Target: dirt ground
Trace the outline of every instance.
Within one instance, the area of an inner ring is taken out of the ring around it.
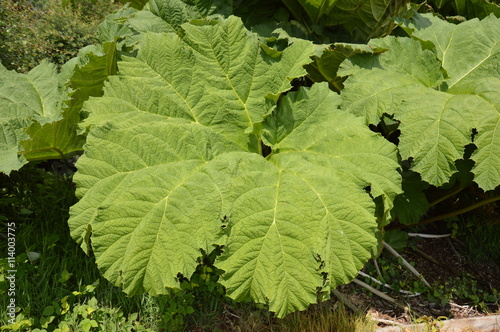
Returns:
[[[444,304],[430,302],[426,297],[421,295],[416,297],[398,296],[396,292],[387,289],[386,293],[397,300],[403,307],[395,305],[381,298],[361,289],[358,285],[351,284],[343,286],[340,290],[354,306],[367,312],[370,316],[379,321],[381,327],[389,325],[393,322],[404,324],[409,324],[420,318],[420,322],[427,320],[455,319],[475,317],[496,314],[500,314],[500,303],[487,303],[482,309],[472,304],[466,299],[452,300]],[[466,256],[463,245],[460,241],[447,239],[421,239],[414,249],[408,248],[400,254],[409,262],[414,262],[415,269],[420,272],[429,283],[436,287],[443,285],[452,278],[468,275],[476,281],[477,289],[489,292],[493,289],[500,290],[500,262],[481,262],[473,261]]]

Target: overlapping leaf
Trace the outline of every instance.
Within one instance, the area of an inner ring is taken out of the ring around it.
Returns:
[[[90,129],[84,155],[78,161],[78,171],[75,177],[81,199],[71,210],[70,227],[73,236],[89,251],[90,241],[98,263],[107,278],[131,294],[145,291],[155,294],[166,293],[166,287],[178,287],[178,272],[188,277],[194,272],[200,248],[209,253],[215,244],[224,246],[224,254],[214,263],[225,271],[222,281],[231,297],[267,303],[280,317],[294,310],[304,309],[315,301],[317,288],[330,289],[353,278],[366,260],[376,242],[373,230],[377,227],[373,197],[382,196],[387,212],[400,187],[395,147],[367,129],[359,118],[337,109],[341,98],[322,84],[286,94],[275,110],[277,96],[290,89],[290,80],[305,74],[304,65],[314,50],[309,42],[296,42],[275,59],[262,51],[256,36],[247,32],[239,19],[232,17],[216,24],[204,26],[183,25],[185,40],[174,34],[146,34],[136,58],[127,58],[119,64],[120,76],[110,78],[102,98],[93,98],[83,106],[90,114],[86,124]],[[273,151],[266,159],[260,153],[262,136]]]
[[[457,25],[449,23],[431,15],[416,15],[412,21],[402,25],[413,38],[423,41],[426,47],[432,47],[443,68],[449,77],[446,81],[448,90],[462,81],[488,77],[498,77],[500,71],[498,66],[500,47],[499,43],[500,37],[500,20],[492,15],[482,20],[474,19]]]
[[[498,150],[500,143],[498,139],[499,107],[498,81],[500,77],[498,66],[500,58],[500,20],[491,16],[482,21],[474,20],[458,25],[453,25],[426,15],[417,17],[414,25],[407,28],[419,42],[406,38],[389,37],[371,42],[373,46],[385,47],[390,50],[376,57],[359,56],[348,60],[341,69],[341,73],[353,75],[346,82],[343,108],[366,118],[367,123],[377,124],[384,113],[395,116],[401,123],[400,152],[403,159],[413,158],[412,169],[421,174],[423,180],[437,186],[447,183],[456,171],[455,161],[464,157],[464,147],[472,141],[473,128],[479,131],[474,141],[478,149],[472,157],[476,163],[473,172],[480,187],[486,190],[493,189],[500,184]],[[422,50],[422,42],[427,50]],[[446,77],[442,76],[443,71],[447,73]]]
[[[113,42],[117,38],[128,37],[127,45],[129,46],[135,43],[138,39],[130,37],[140,33],[151,32],[176,32],[180,30],[182,24],[197,19],[206,19],[223,16],[229,16],[232,11],[232,0],[197,0],[193,1],[183,0],[151,0],[140,10],[125,7],[107,17],[99,26],[99,37],[102,42]]]
[[[363,44],[356,44],[336,43],[329,47],[323,48],[321,53],[317,52],[312,58],[313,62],[306,66],[309,77],[315,82],[320,82],[327,81],[332,89],[340,92],[343,88],[342,82],[346,79],[337,75],[340,64],[347,58],[351,57],[357,54],[376,54],[386,51],[382,48],[375,49]]]
[[[192,19],[197,19],[206,18],[212,15],[220,15],[229,16],[232,12],[232,0],[198,0],[192,1],[180,0],[171,0],[167,1],[163,0],[154,0],[149,2],[148,8],[152,13],[161,18],[176,30],[180,28],[182,24]]]
[[[188,119],[210,127],[242,146],[253,151],[259,150],[260,146],[254,135],[247,135],[246,130],[258,132],[259,123],[270,110],[264,97],[268,95],[277,95],[289,89],[291,79],[303,75],[305,71],[302,67],[308,60],[313,48],[311,42],[303,41],[295,43],[284,51],[279,59],[261,56],[261,50],[256,35],[249,34],[237,18],[233,17],[214,26],[210,25],[204,26],[186,25],[184,29],[185,38],[181,40],[176,34],[147,34],[137,58],[126,58],[119,67],[124,77],[111,78],[111,84],[106,88],[107,94],[105,99],[89,103],[86,108],[91,109],[94,116],[89,124],[99,122],[109,118],[112,113],[118,113],[117,116],[131,122],[150,121],[150,114],[143,120],[144,111],[162,117],[172,117]],[[127,89],[128,93],[116,100],[114,90]],[[119,104],[121,108],[119,112],[112,105]],[[207,79],[199,80],[200,76]]]
[[[23,130],[35,122],[41,125],[57,121],[61,118],[61,109],[63,98],[59,86],[55,67],[47,62],[43,62],[26,74],[19,74],[13,71],[7,71],[2,66],[2,74],[0,78],[0,125],[2,130],[1,137],[1,153],[3,157],[0,163],[0,171],[7,173],[18,169],[27,162],[25,157],[20,155],[21,148],[21,141],[30,137]]]
[[[500,5],[497,1],[493,0],[456,0],[452,1],[444,0],[432,0],[428,3],[437,9],[441,16],[446,16],[459,15],[463,16],[468,19],[477,18],[481,19],[486,17],[492,13],[499,18],[500,14]]]
[[[391,32],[393,28],[392,21],[392,17],[398,17],[405,16],[407,9],[402,1],[376,0],[357,1],[349,0],[337,0],[335,6],[335,8],[327,20],[327,25],[337,25],[342,24],[350,34],[354,40],[359,41],[367,40],[371,38],[383,36]]]
[[[300,0],[283,0],[283,1],[291,11],[296,13],[300,11],[300,6],[306,12],[309,18],[313,24],[318,24],[319,20],[324,16],[330,14],[338,0],[314,0],[310,1]]]
[[[412,172],[406,171],[402,173],[402,183],[403,193],[397,196],[394,202],[394,208],[391,213],[398,219],[398,221],[404,224],[413,224],[418,222],[422,216],[424,216],[429,209],[430,205],[423,191],[429,187],[429,185],[421,180],[419,174]]]
[[[115,43],[105,44],[104,50],[98,47],[89,48],[80,58],[76,58],[63,67],[61,73],[57,74],[55,67],[47,62],[43,62],[26,75],[4,70],[0,80],[0,123],[1,129],[0,152],[2,156],[0,164],[0,171],[7,173],[18,169],[28,161],[63,158],[81,150],[84,142],[84,137],[77,134],[77,125],[80,121],[80,111],[84,100],[91,96],[99,96],[102,92],[103,81],[113,72],[116,65]]]

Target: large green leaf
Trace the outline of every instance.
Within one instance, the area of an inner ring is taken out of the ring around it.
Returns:
[[[298,12],[297,5],[300,5],[305,11],[313,24],[318,24],[321,18],[330,14],[338,0],[282,0],[292,12]]]
[[[432,0],[428,2],[437,10],[440,15],[446,16],[459,15],[463,16],[468,19],[477,18],[481,19],[486,17],[492,13],[499,18],[500,14],[500,5],[497,0]]]
[[[125,6],[112,13],[109,15],[99,24],[97,36],[100,42],[111,42],[115,41],[120,38],[134,35],[134,31],[125,23],[129,17],[133,17],[140,11],[136,9],[126,6]]]
[[[120,67],[123,77],[111,78],[112,84],[106,88],[108,93],[105,99],[89,103],[87,109],[91,109],[94,116],[90,123],[105,121],[114,113],[126,122],[151,121],[148,113],[148,119],[141,120],[145,111],[164,117],[176,117],[188,119],[210,127],[226,136],[243,147],[257,152],[261,148],[254,135],[248,135],[245,130],[253,131],[257,134],[264,115],[271,111],[263,97],[269,95],[277,95],[289,89],[292,78],[304,75],[305,71],[302,67],[308,60],[313,48],[310,42],[300,41],[287,48],[278,59],[262,55],[257,36],[248,32],[237,18],[233,17],[214,26],[210,25],[204,26],[185,25],[183,41],[176,34],[156,34],[150,33],[145,36],[137,58],[125,58]],[[116,100],[114,91],[118,86],[129,91],[126,96]],[[120,104],[121,110],[117,112],[113,104]],[[200,76],[206,77],[205,81],[197,79]]]
[[[118,38],[128,37],[127,46],[135,44],[139,39],[129,38],[140,33],[151,32],[176,32],[180,30],[181,25],[191,20],[217,18],[221,16],[229,16],[232,12],[232,0],[151,0],[140,10],[125,7],[116,12],[109,15],[99,26],[99,37],[102,42],[107,41],[111,42]]]
[[[496,78],[500,75],[498,65],[500,58],[500,20],[491,15],[481,21],[474,19],[457,25],[448,23],[429,14],[415,16],[414,20],[404,28],[413,37],[424,42],[426,46],[433,48],[444,69],[449,77],[446,82],[449,89],[462,81],[491,76]]]
[[[3,70],[0,79],[0,107],[2,111],[0,115],[0,119],[21,118],[26,118],[30,117],[43,124],[60,119],[60,108],[63,101],[63,97],[60,93],[58,86],[57,73],[54,65],[44,61],[38,66],[34,68],[27,74],[20,74],[13,71]]]
[[[245,30],[239,18],[231,17],[214,25],[183,25],[184,40],[173,34],[148,34],[143,38],[137,58],[126,58],[119,64],[119,75],[110,79],[103,97],[90,99],[83,107],[91,114],[85,123],[90,129],[84,154],[78,161],[75,179],[81,199],[71,210],[70,226],[72,235],[86,249],[95,253],[97,263],[107,278],[130,294],[146,291],[152,294],[166,294],[166,288],[179,287],[178,273],[188,277],[194,272],[201,249],[209,253],[215,245],[223,245],[225,251],[214,263],[226,272],[221,279],[231,297],[265,303],[280,317],[294,310],[302,310],[315,301],[318,289],[329,290],[352,279],[368,258],[376,242],[374,231],[377,226],[374,197],[381,197],[388,215],[394,197],[401,191],[395,147],[365,127],[362,119],[338,110],[340,97],[328,89],[327,84],[320,84],[278,97],[291,88],[290,79],[305,75],[304,65],[314,50],[309,42],[295,42],[274,59],[261,50],[257,37]],[[265,159],[260,152],[262,141],[273,150]]]
[[[464,157],[464,147],[472,142],[473,129],[478,130],[474,140],[477,150],[472,157],[476,164],[473,170],[476,182],[485,190],[493,189],[500,184],[498,150],[500,144],[498,132],[500,106],[498,90],[500,51],[500,20],[491,16],[482,21],[473,20],[457,26],[426,15],[416,17],[415,23],[407,30],[419,41],[403,38],[390,37],[371,41],[371,45],[390,49],[377,57],[359,56],[348,59],[343,65],[339,73],[343,75],[352,75],[345,83],[343,107],[353,113],[365,117],[368,124],[377,124],[383,114],[393,115],[400,123],[401,134],[399,147],[402,159],[413,159],[412,170],[421,174],[423,180],[437,186],[447,183],[457,170],[455,162]],[[443,78],[442,72],[448,76]]]
[[[0,144],[2,158],[0,162],[0,171],[8,174],[13,170],[17,170],[28,161],[19,153],[23,150],[21,144],[22,140],[29,138],[24,129],[32,125],[46,125],[61,119],[61,109],[63,102],[63,96],[59,85],[55,66],[44,61],[27,74],[21,74],[3,69],[0,78],[0,126],[2,130]]]
[[[341,66],[338,72],[339,76],[353,75],[346,82],[343,101],[344,107],[356,115],[365,117],[368,124],[378,124],[384,113],[391,115],[398,109],[402,99],[399,95],[407,93],[404,87],[408,90],[429,88],[440,85],[444,79],[440,69],[440,63],[431,51],[423,50],[419,43],[408,38],[387,37],[383,39],[373,40],[369,45],[382,47],[389,50],[377,56],[366,54],[348,58]]]
[[[344,88],[342,83],[345,79],[345,77],[340,77],[337,73],[340,65],[346,58],[351,57],[357,54],[377,54],[385,51],[386,50],[381,48],[377,49],[372,48],[367,45],[361,44],[336,43],[328,47],[324,48],[321,53],[315,54],[312,58],[313,62],[305,67],[310,78],[315,82],[319,82],[328,81],[332,90],[340,91]]]
[[[78,134],[77,125],[80,121],[80,112],[84,101],[91,96],[100,96],[105,79],[116,71],[116,51],[115,43],[104,44],[104,48],[95,46],[87,47],[80,55],[63,66],[61,73],[57,74],[54,65],[44,62],[25,75],[13,72],[5,71],[0,80],[0,124],[2,131],[2,136],[0,152],[3,156],[0,165],[0,171],[7,173],[18,169],[24,164],[29,161],[63,158],[82,150],[84,136]]]

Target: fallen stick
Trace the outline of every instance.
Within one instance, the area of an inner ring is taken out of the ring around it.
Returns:
[[[401,259],[402,264],[407,268],[420,279],[422,280],[427,287],[431,288],[430,284],[426,281],[422,274],[421,274],[412,266],[396,251],[384,241],[382,241],[383,246],[392,254],[399,259]]]

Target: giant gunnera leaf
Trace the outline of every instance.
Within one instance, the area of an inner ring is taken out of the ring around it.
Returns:
[[[313,45],[305,41],[297,41],[277,55],[269,56],[260,46],[257,36],[247,31],[238,17],[231,17],[214,25],[182,25],[182,39],[175,33],[147,33],[143,38],[136,58],[125,58],[118,63],[119,75],[109,78],[103,97],[90,99],[83,107],[89,116],[84,125],[90,127],[84,154],[77,163],[78,171],[75,176],[80,200],[71,210],[70,226],[72,235],[86,251],[92,251],[104,276],[130,294],[145,292],[155,295],[179,287],[179,273],[188,278],[195,270],[200,251],[211,252],[215,245],[223,246],[223,254],[214,261],[216,266],[225,271],[221,278],[229,296],[237,300],[249,299],[266,304],[280,317],[295,310],[302,310],[316,301],[318,291],[328,291],[340,284],[349,282],[370,257],[371,250],[376,244],[375,231],[377,224],[375,198],[384,203],[383,209],[388,213],[401,186],[395,146],[365,127],[363,119],[338,109],[341,99],[323,83],[291,92],[291,79],[306,75],[304,66],[314,52]]]
[[[61,119],[60,112],[63,98],[59,88],[55,66],[44,61],[27,74],[20,74],[14,71],[9,71],[0,65],[0,157],[0,171],[8,174],[13,170],[17,170],[27,162],[26,158],[20,153],[23,149],[20,143],[24,140],[29,139],[29,135],[24,130],[34,123],[42,125]]]
[[[474,143],[477,148],[472,157],[475,163],[473,170],[474,180],[483,190],[495,189],[500,183],[500,62],[500,20],[492,15],[481,21],[476,19],[457,25],[451,24],[429,15],[421,15],[403,27],[413,38],[389,37],[370,41],[371,47],[382,47],[389,50],[377,56],[360,55],[350,58],[342,64],[339,75],[348,75],[343,92],[343,108],[357,115],[365,117],[367,124],[378,124],[385,113],[400,122],[399,150],[403,159],[412,160],[412,170],[420,174],[423,180],[435,186],[440,186],[450,181],[451,176],[457,172],[456,161],[464,158],[465,146]]]
[[[222,15],[227,16],[232,12],[232,0],[150,0],[144,6],[134,6],[132,1],[133,8],[125,6],[113,13],[107,16],[103,22],[99,25],[99,31],[98,36],[101,42],[111,42],[118,38],[128,37],[126,45],[131,46],[138,40],[132,36],[149,31],[152,32],[175,32],[179,30],[182,24],[191,20],[200,20],[214,18],[218,17]],[[141,3],[144,0],[133,0]]]
[[[80,113],[83,102],[90,96],[98,96],[102,94],[103,81],[110,75],[115,74],[116,60],[116,47],[114,43],[106,43],[102,46],[91,46],[81,51],[79,57],[73,59],[63,66],[59,74],[54,65],[44,61],[27,74],[22,74],[7,70],[0,64],[0,172],[9,173],[20,168],[29,161],[53,159],[60,159],[81,151],[85,137],[77,133],[77,125],[80,121]]]

